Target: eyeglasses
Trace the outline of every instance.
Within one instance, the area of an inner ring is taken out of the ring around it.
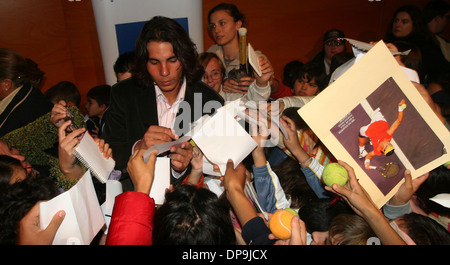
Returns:
[[[211,80],[215,81],[221,79],[222,79],[222,74],[220,72],[214,71],[210,74],[206,73],[203,75],[203,79],[204,81]]]

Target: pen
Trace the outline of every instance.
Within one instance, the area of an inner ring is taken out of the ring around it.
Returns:
[[[330,203],[328,207],[327,208],[327,209],[330,208],[336,204],[341,198],[338,196],[336,196]]]

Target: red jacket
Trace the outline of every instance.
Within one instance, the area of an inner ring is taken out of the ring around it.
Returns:
[[[290,87],[286,86],[282,81],[278,81],[279,85],[279,88],[275,91],[271,93],[270,97],[275,100],[280,98],[294,96]]]
[[[128,191],[116,196],[110,224],[106,241],[106,245],[152,245],[153,218],[155,210],[155,204],[154,199],[147,194]]]

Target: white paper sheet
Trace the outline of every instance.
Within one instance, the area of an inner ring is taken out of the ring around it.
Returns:
[[[155,173],[153,183],[150,192],[149,196],[155,200],[155,204],[160,205],[164,203],[164,198],[166,190],[170,185],[170,175],[171,169],[170,162],[170,158],[164,157],[157,157],[155,168]]]
[[[355,48],[362,52],[367,53],[370,49],[374,47],[374,45],[372,44],[356,40],[347,38],[341,38],[345,40],[346,40],[351,44],[352,48],[354,48]],[[391,54],[394,55],[407,55],[409,54],[411,50],[409,50],[401,52],[390,50]],[[355,54],[356,55],[355,51],[354,49],[353,50]]]
[[[115,200],[115,197],[123,192],[123,190],[121,182],[117,180],[108,180],[106,183],[106,197],[105,201],[101,206],[102,211],[104,216],[106,227],[104,234],[108,233],[109,226],[111,219],[112,214]]]
[[[450,208],[450,194],[446,193],[442,193],[444,194],[439,194],[429,199],[447,208]]]
[[[217,195],[217,197],[220,197],[224,191],[224,187],[221,184],[221,183],[220,179],[209,177],[205,177],[204,182],[208,187],[210,191],[211,191]]]
[[[204,156],[203,157],[202,170],[205,175],[216,176],[221,176],[221,173],[219,171],[215,171],[214,169],[214,165]]]
[[[192,137],[192,139],[211,163],[218,165],[220,169],[221,174],[224,175],[226,170],[226,166],[228,159],[232,159],[234,163],[235,167],[258,145],[234,118],[229,112],[221,108],[222,109],[217,110],[216,114],[213,116],[203,124],[202,128],[198,128]]]
[[[103,226],[105,222],[94,188],[91,175],[88,170],[83,177],[78,182],[78,183],[69,190],[57,196],[49,201],[40,203],[40,224],[42,229],[46,228],[56,213],[61,210],[64,210],[66,214],[64,219],[53,240],[53,245],[85,245],[89,244]]]

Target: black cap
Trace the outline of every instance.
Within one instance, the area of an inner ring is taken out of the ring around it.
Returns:
[[[333,29],[328,31],[324,34],[323,43],[327,43],[330,40],[337,40],[341,42],[342,41],[338,39],[341,38],[345,38],[345,36],[343,32],[341,30],[337,29]]]

